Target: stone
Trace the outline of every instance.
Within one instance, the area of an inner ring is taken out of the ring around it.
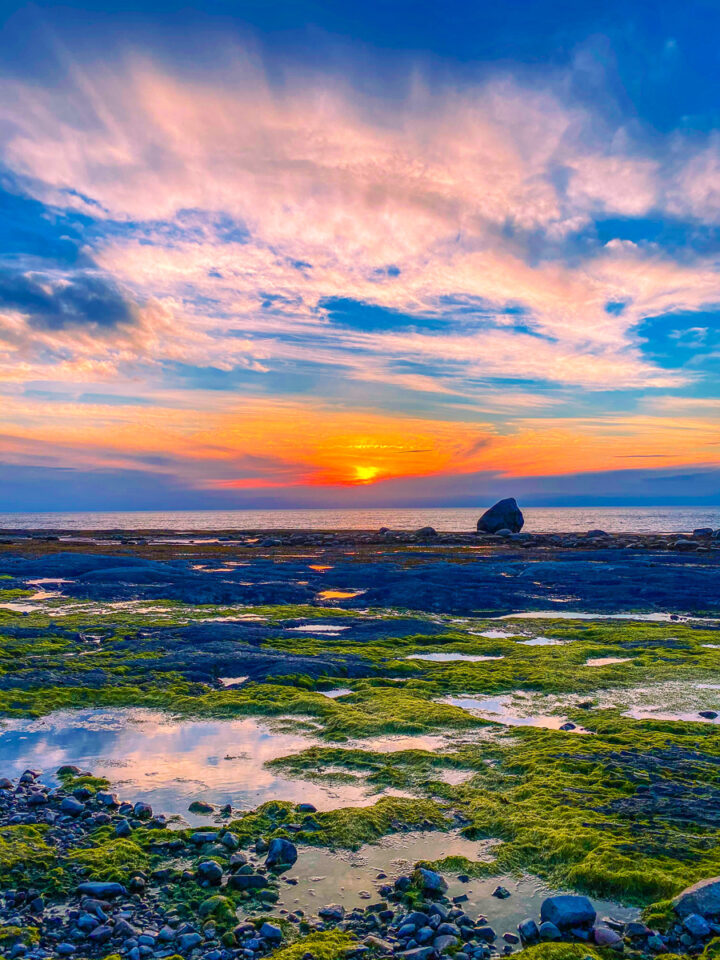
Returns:
[[[517,944],[521,939],[515,934],[511,932],[505,932],[502,936],[504,940],[508,943],[513,944]]]
[[[550,941],[560,940],[562,935],[557,925],[550,921],[543,921],[539,927],[539,936],[541,940]]]
[[[559,895],[545,899],[541,906],[541,920],[553,923],[561,930],[573,927],[589,926],[595,923],[596,912],[590,900],[586,896],[570,895]]]
[[[416,877],[423,890],[433,893],[444,893],[447,889],[447,884],[443,877],[438,872],[421,867],[416,872]]]
[[[426,526],[419,529],[415,532],[416,537],[423,538],[436,538],[438,535],[437,531],[431,526]]]
[[[231,876],[228,880],[228,886],[237,890],[249,890],[253,889],[258,890],[268,887],[268,881],[264,876],[257,874],[242,874],[238,873]]]
[[[539,939],[539,929],[535,920],[531,918],[526,918],[518,924],[518,931],[523,941],[531,943]]]
[[[492,942],[497,939],[497,935],[493,928],[488,925],[480,925],[475,928],[475,935],[477,939],[486,942]]]
[[[298,855],[297,849],[294,844],[287,840],[279,837],[271,839],[269,846],[267,856],[265,862],[265,867],[276,869],[280,867],[286,867],[291,866],[297,861]]]
[[[61,812],[77,818],[79,816],[85,811],[85,804],[73,797],[65,797],[60,804],[60,808]]]
[[[407,960],[429,960],[435,952],[435,948],[431,945],[428,945],[400,952],[395,955],[404,958]]]
[[[694,939],[704,939],[710,936],[711,932],[711,928],[705,919],[701,915],[692,913],[685,917],[683,921],[683,927]]]
[[[199,800],[195,800],[188,806],[188,811],[194,814],[211,814],[215,809],[214,805],[206,801]]]
[[[89,881],[78,884],[77,892],[81,895],[100,900],[108,900],[127,895],[127,890],[122,884],[115,882],[94,882]]]
[[[268,922],[264,922],[260,929],[260,937],[267,940],[278,941],[282,940],[283,934],[280,928]]]
[[[719,715],[716,711],[710,710],[703,710],[699,712],[699,716],[708,719],[712,720],[716,719]]]
[[[720,876],[703,880],[683,890],[672,902],[673,907],[678,916],[684,918],[692,914],[698,914],[703,917],[720,915]]]
[[[507,498],[497,502],[482,515],[478,521],[477,526],[478,532],[484,532],[494,534],[501,530],[506,529],[513,533],[519,533],[524,524],[524,518],[514,498]]]
[[[712,527],[704,527],[702,528],[697,528],[693,530],[692,535],[695,537],[712,537],[714,532]]]
[[[325,920],[340,921],[344,918],[344,909],[342,905],[334,904],[323,906],[318,912],[318,916]]]
[[[586,534],[586,538],[596,538],[609,536],[604,530],[600,529],[590,529]]]
[[[97,927],[89,933],[88,938],[93,944],[101,944],[107,942],[112,936],[113,932],[113,928],[107,925],[103,925],[98,927]]]
[[[181,953],[185,954],[201,944],[203,939],[201,935],[195,932],[182,934],[178,939],[178,947]]]
[[[141,820],[149,820],[152,816],[152,806],[143,802],[136,802],[133,808],[133,812],[135,817]]]
[[[621,935],[616,931],[607,926],[599,925],[593,928],[593,941],[596,945],[601,946],[615,947],[623,942]]]
[[[221,838],[220,842],[230,851],[235,851],[240,847],[240,842],[236,835],[227,831]]]
[[[200,863],[197,868],[197,876],[200,881],[205,881],[213,885],[217,885],[221,882],[223,875],[222,867],[215,860],[208,860]]]
[[[301,813],[313,813],[317,812],[317,808],[313,804],[304,802],[297,805],[297,811]]]
[[[501,899],[505,899],[511,896],[510,892],[503,886],[499,885],[492,891],[492,896]]]
[[[448,934],[444,934],[435,937],[433,944],[435,951],[441,954],[449,950],[457,945],[458,941],[457,937]]]

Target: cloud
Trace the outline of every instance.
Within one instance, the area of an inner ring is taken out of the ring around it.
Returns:
[[[171,475],[204,486],[350,483],[365,469],[381,484],[394,478],[488,469],[502,475],[578,472],[662,449],[674,464],[714,461],[702,413],[684,418],[684,439],[666,420],[638,415],[627,395],[699,386],[706,371],[653,352],[645,319],[677,314],[677,345],[689,342],[682,330],[701,326],[691,316],[720,302],[719,258],[711,251],[679,254],[658,244],[598,235],[598,221],[680,216],[690,224],[715,221],[716,138],[693,144],[683,134],[639,138],[631,125],[600,118],[571,99],[561,83],[525,87],[507,71],[461,87],[409,77],[404,95],[380,100],[328,75],[289,72],[271,81],[259,63],[241,52],[219,72],[170,70],[147,57],[71,64],[65,79],[53,86],[4,78],[0,100],[1,158],[36,234],[22,254],[0,257],[0,383],[12,392],[30,384],[80,384],[88,396],[107,397],[110,384],[143,392],[144,405],[55,403],[49,435],[35,405],[15,401],[5,414],[4,455],[20,462],[43,449],[62,466],[76,462]],[[192,416],[167,401],[168,390],[192,390]],[[57,224],[51,254],[42,255],[43,216]],[[251,455],[264,458],[260,472],[249,466]],[[704,349],[695,331],[693,349]]]
[[[115,283],[101,276],[85,274],[77,274],[64,277],[52,277],[28,274],[10,270],[0,270],[0,311],[7,310],[18,311],[25,315],[29,326],[35,329],[55,331],[78,326],[88,326],[105,329],[133,322],[135,318],[135,311],[132,304],[124,297]]]

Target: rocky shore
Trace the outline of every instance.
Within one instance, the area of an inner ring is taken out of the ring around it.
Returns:
[[[543,901],[539,917],[522,920],[516,932],[495,930],[486,916],[471,916],[462,908],[467,896],[446,897],[447,883],[440,873],[419,864],[411,875],[377,877],[377,902],[347,912],[341,903],[320,905],[314,917],[282,909],[269,915],[283,885],[297,881],[282,875],[298,858],[298,849],[288,837],[249,836],[233,827],[242,820],[214,829],[169,831],[166,819],[147,804],[123,802],[102,783],[72,766],[58,770],[62,786],[50,788],[40,781],[38,771],[26,770],[18,780],[0,779],[0,826],[5,827],[0,854],[3,905],[0,909],[0,955],[27,960],[62,957],[192,958],[196,960],[258,960],[290,945],[309,947],[296,955],[311,960],[319,944],[319,956],[355,957],[371,956],[424,960],[450,955],[456,960],[482,960],[541,943],[579,943],[637,956],[679,953],[696,956],[720,934],[720,877],[705,881],[684,891],[667,907],[663,933],[641,921],[624,923],[598,916],[590,899],[576,895],[554,895]],[[139,850],[148,855],[145,869],[132,868]],[[306,804],[296,809],[311,818],[315,808]],[[492,894],[499,899],[511,894],[500,885]]]

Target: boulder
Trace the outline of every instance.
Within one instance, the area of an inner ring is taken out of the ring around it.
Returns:
[[[720,876],[703,880],[683,890],[672,902],[673,908],[679,917],[684,918],[692,914],[698,914],[703,917],[720,915]]]
[[[222,867],[215,860],[209,860],[200,863],[197,868],[196,874],[199,881],[204,881],[216,886],[221,882],[223,875]]]
[[[289,841],[280,837],[276,837],[271,840],[269,845],[268,852],[265,862],[265,866],[269,868],[276,869],[283,867],[292,866],[297,860],[298,855],[296,846]]]
[[[524,525],[524,518],[514,498],[506,498],[496,503],[483,514],[478,521],[477,526],[478,532],[496,533],[501,530],[506,529],[514,533],[518,533]]]
[[[115,882],[92,882],[88,881],[78,885],[77,892],[81,895],[102,900],[108,900],[120,896],[125,896],[127,893],[126,889],[122,884]]]
[[[591,926],[595,922],[596,912],[590,900],[586,896],[572,895],[559,895],[545,899],[541,906],[541,921],[554,923],[561,930],[573,927]]]
[[[619,933],[608,926],[604,925],[598,925],[593,930],[593,941],[598,946],[616,947],[623,942],[623,938]]]
[[[539,936],[541,940],[548,941],[553,941],[560,940],[562,935],[560,930],[552,921],[543,921],[539,927]]]

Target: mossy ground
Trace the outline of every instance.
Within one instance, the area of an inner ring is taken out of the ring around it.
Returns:
[[[400,611],[361,611],[310,605],[237,607],[158,600],[109,605],[62,599],[45,601],[30,615],[0,609],[0,716],[39,716],[60,708],[143,706],[191,717],[261,716],[315,721],[321,744],[272,764],[286,775],[324,779],[358,777],[379,790],[390,786],[413,793],[413,800],[385,796],[373,806],[314,814],[308,829],[292,804],[265,805],[231,824],[245,844],[260,836],[283,835],[288,825],[304,827],[296,837],[302,842],[354,849],[403,826],[445,828],[451,813],[461,815],[468,838],[499,838],[494,864],[444,863],[445,869],[536,873],[555,885],[640,904],[663,901],[691,882],[720,872],[720,825],[705,814],[717,803],[720,766],[720,730],[711,724],[631,719],[618,709],[578,709],[577,699],[599,704],[608,692],[686,686],[688,690],[720,683],[720,633],[710,624],[609,621],[486,620],[412,616],[434,629],[396,637],[391,628]],[[363,665],[352,677],[285,674],[226,690],[215,681],[197,682],[178,669],[161,671],[151,665],[149,638],[162,629],[252,615],[270,628],[259,649],[320,657],[329,654]],[[558,709],[590,732],[586,735],[528,727],[508,728],[441,701],[449,695],[501,696],[517,692],[555,698]],[[138,830],[130,841],[118,841],[99,830],[90,849],[75,851],[53,880],[60,887],[67,872],[118,880],[123,871],[153,867],[151,840]],[[49,869],[50,856],[40,828],[4,828],[0,833],[0,880]],[[448,748],[435,752],[419,749],[384,754],[373,748],[373,736],[447,733]],[[353,633],[291,633],[286,624],[332,619],[368,625],[382,620],[384,633],[352,640]],[[428,662],[406,658],[426,651],[499,657],[485,662]],[[588,658],[625,657],[628,662],[588,668]],[[549,635],[563,645],[527,646],[520,640]],[[107,783],[84,777],[65,784],[99,789]],[[469,778],[453,786],[442,774],[461,768]],[[0,600],[31,594],[23,585],[0,592]],[[333,700],[323,694],[336,685],[350,688],[350,694]],[[515,637],[481,636],[499,628]],[[548,960],[567,960],[545,945]]]

